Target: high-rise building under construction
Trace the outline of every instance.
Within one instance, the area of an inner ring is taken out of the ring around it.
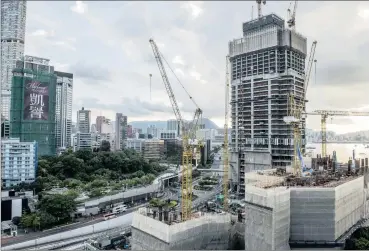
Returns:
[[[293,94],[300,103],[304,96],[305,62],[307,47],[307,39],[292,29],[287,28],[283,19],[274,14],[270,14],[250,21],[243,23],[243,37],[229,42],[229,47],[231,90],[232,134],[231,138],[232,156],[230,165],[231,169],[231,177],[234,188],[237,188],[240,194],[244,194],[245,172],[253,170],[267,169],[272,167],[283,167],[290,166],[294,156],[293,135],[293,127],[284,122],[284,117],[288,115],[288,94]],[[304,148],[305,123],[303,123],[302,134],[302,148]]]

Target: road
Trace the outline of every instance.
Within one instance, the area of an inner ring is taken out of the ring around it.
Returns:
[[[1,240],[2,244],[3,247],[11,245],[17,243],[24,242],[29,240],[33,240],[59,233],[64,232],[70,231],[76,229],[88,226],[104,221],[104,219],[102,215],[99,216],[99,217],[87,222],[82,222],[69,225],[62,227],[55,228],[40,232],[33,232],[15,237],[9,238],[5,238]],[[121,214],[122,216],[133,212],[138,208],[144,206],[142,205],[138,206],[127,209],[127,211]]]
[[[91,221],[77,223],[70,225],[66,226],[52,229],[41,232],[37,232],[31,233],[24,235],[20,235],[16,237],[10,238],[2,239],[2,246],[4,247],[18,243],[34,240],[40,239],[40,238],[71,231],[77,229],[92,225],[104,221],[103,217],[101,216]],[[214,197],[217,193],[221,192],[222,186],[220,182],[213,191],[210,191],[199,196],[193,203],[194,208],[198,206],[208,200]],[[211,168],[217,169],[222,167],[221,162],[217,157],[221,156],[216,154],[214,162]],[[121,215],[126,215],[131,213],[138,208],[144,206],[142,205],[135,207],[129,209]],[[171,192],[166,192],[164,197],[171,197]]]

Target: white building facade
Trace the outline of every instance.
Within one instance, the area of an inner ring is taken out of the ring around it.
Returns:
[[[2,182],[5,187],[9,187],[13,185],[17,185],[23,182],[28,183],[35,181],[38,161],[37,154],[37,142],[22,142],[18,139],[12,139],[2,140],[1,145],[1,154]]]
[[[16,65],[16,60],[21,60],[24,54],[25,33],[26,23],[26,1],[2,0],[1,3],[1,65],[1,112],[5,119],[9,119],[10,113],[11,84],[13,75],[12,72]]]
[[[54,71],[57,76],[56,97],[56,115],[55,113],[56,121],[56,141],[58,149],[63,148],[71,147],[72,145],[71,139],[72,129],[72,110],[73,88],[73,74],[69,73]]]

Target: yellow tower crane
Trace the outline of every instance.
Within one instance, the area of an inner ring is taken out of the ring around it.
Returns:
[[[289,94],[288,97],[289,108],[287,117],[285,117],[285,122],[292,125],[293,129],[293,133],[294,157],[292,167],[293,165],[295,175],[299,175],[300,166],[300,162],[298,154],[298,151],[300,151],[301,143],[301,128],[304,127],[303,122],[303,114],[305,110],[306,96],[308,86],[311,73],[312,65],[314,61],[315,52],[317,43],[317,41],[313,41],[311,48],[310,54],[305,77],[304,86],[304,91],[302,97],[298,97],[293,93]]]
[[[322,157],[327,157],[327,133],[326,128],[327,118],[330,116],[369,116],[369,112],[365,112],[345,111],[325,110],[317,110],[309,113],[305,113],[308,115],[320,115],[321,117],[321,135],[322,153]]]
[[[160,52],[156,44],[153,39],[149,40],[160,72],[176,118],[181,127],[182,139],[182,146],[183,150],[182,157],[182,171],[181,175],[182,179],[181,196],[181,203],[182,221],[185,221],[191,218],[192,206],[192,169],[193,149],[189,141],[196,133],[197,126],[199,118],[202,116],[202,111],[181,83],[176,75]],[[170,83],[163,64],[163,60],[165,61],[169,68],[175,76],[180,84],[194,104],[195,104],[196,108],[192,123],[189,124],[184,122]]]
[[[224,199],[223,203],[224,203],[223,207],[225,211],[228,211],[228,202],[229,180],[228,174],[229,170],[229,150],[228,137],[228,133],[229,101],[229,87],[230,83],[229,76],[229,56],[227,56],[226,59],[226,76],[225,97],[225,114],[224,135],[224,139],[223,160],[223,193]]]

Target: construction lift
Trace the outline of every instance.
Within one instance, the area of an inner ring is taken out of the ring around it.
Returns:
[[[191,219],[192,205],[192,170],[193,148],[190,143],[190,139],[193,139],[196,132],[198,122],[202,115],[202,111],[181,83],[178,78],[170,67],[168,63],[162,55],[153,39],[149,40],[160,72],[176,118],[179,123],[181,127],[183,152],[182,155],[182,176],[181,199],[181,204],[182,222]],[[165,68],[163,64],[163,60],[165,61],[169,68],[175,76],[194,104],[195,104],[196,108],[192,123],[189,124],[185,123],[182,116],[166,72]]]
[[[229,88],[230,84],[229,75],[229,56],[227,56],[226,59],[226,76],[225,97],[225,114],[224,135],[224,139],[223,160],[223,196],[224,196],[223,205],[224,211],[228,211],[229,205],[228,201],[229,183],[229,179],[228,175],[229,169],[229,150],[228,135],[229,103]]]
[[[330,116],[369,116],[369,112],[364,112],[346,111],[326,110],[318,110],[308,113],[305,114],[307,115],[320,115],[321,117],[321,130],[322,158],[327,157],[327,133],[326,129],[327,119]]]
[[[312,65],[313,65],[317,41],[313,41],[310,52],[309,59],[306,72],[304,84],[304,93],[302,98],[296,97],[294,93],[288,94],[288,116],[283,119],[287,124],[291,124],[293,128],[293,132],[294,136],[293,138],[294,152],[293,167],[295,175],[298,175],[300,172],[300,163],[299,154],[301,143],[301,129],[306,125],[303,125],[303,116],[305,112],[306,95],[310,77],[311,73]]]

